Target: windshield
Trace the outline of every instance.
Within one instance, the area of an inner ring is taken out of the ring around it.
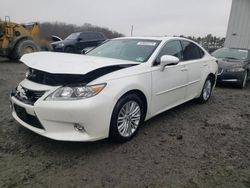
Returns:
[[[212,54],[214,57],[219,58],[233,59],[238,60],[246,60],[248,57],[248,50],[236,49],[222,48],[220,49],[219,49]]]
[[[94,56],[104,57],[117,59],[133,61],[140,62],[146,62],[150,57],[161,41],[155,40],[135,39],[116,39],[118,40],[113,40],[109,41],[87,53],[87,55]]]
[[[67,38],[64,39],[67,40],[73,40],[77,39],[80,34],[81,33],[74,33],[70,34]]]

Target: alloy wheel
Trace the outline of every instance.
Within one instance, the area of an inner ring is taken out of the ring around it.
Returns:
[[[207,80],[206,80],[203,90],[203,97],[205,101],[208,100],[211,94],[212,86],[211,80],[209,79]]]
[[[124,104],[122,108],[120,109],[117,120],[117,125],[119,134],[124,137],[129,137],[133,135],[137,129],[139,125],[141,118],[141,111],[140,106],[137,102],[133,101],[128,101],[128,102]]]
[[[242,87],[243,89],[246,85],[247,79],[248,76],[247,73],[245,73],[244,78],[242,83]]]

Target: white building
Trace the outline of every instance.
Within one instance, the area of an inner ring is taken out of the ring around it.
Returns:
[[[225,44],[225,47],[240,48],[245,48],[250,49],[250,0],[232,0],[232,5],[230,17],[228,27]]]

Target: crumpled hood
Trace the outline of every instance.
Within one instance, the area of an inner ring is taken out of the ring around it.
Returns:
[[[85,74],[94,70],[104,67],[108,67],[114,65],[116,65],[139,64],[135,62],[122,60],[106,58],[90,56],[64,53],[48,52],[35,52],[37,53],[32,53],[23,55],[21,59],[19,60],[29,67],[38,70],[56,74]]]

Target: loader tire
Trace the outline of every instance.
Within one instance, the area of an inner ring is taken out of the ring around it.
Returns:
[[[38,47],[32,40],[21,40],[21,41],[17,43],[14,49],[14,50],[11,55],[10,58],[14,60],[19,60],[22,56],[23,55],[29,53],[40,51],[39,45]]]

